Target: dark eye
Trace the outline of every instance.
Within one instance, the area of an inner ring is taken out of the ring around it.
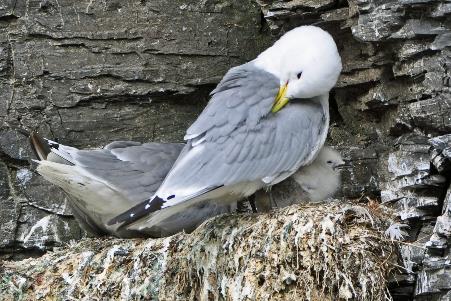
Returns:
[[[300,79],[302,75],[302,72],[300,72],[297,74],[297,78]]]
[[[327,164],[331,164],[334,163],[330,160],[326,161]]]

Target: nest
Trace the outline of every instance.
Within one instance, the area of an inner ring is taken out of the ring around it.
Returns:
[[[28,300],[43,298],[59,300],[75,299],[172,300],[376,300],[391,299],[385,281],[396,262],[395,245],[383,235],[390,221],[380,207],[370,207],[346,203],[333,202],[314,206],[293,206],[267,214],[243,214],[225,215],[209,220],[191,234],[180,234],[164,239],[131,240],[109,239],[87,239],[67,248],[57,250],[39,258],[4,264],[0,286],[6,298]]]

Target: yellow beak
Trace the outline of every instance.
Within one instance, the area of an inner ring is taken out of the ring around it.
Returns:
[[[279,88],[279,89],[278,93],[274,101],[271,111],[274,113],[278,112],[280,110],[288,103],[289,99],[290,98],[285,97],[285,96],[287,89],[288,83],[283,85]]]

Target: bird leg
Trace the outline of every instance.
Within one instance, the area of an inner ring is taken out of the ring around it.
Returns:
[[[255,199],[254,198],[257,211],[258,212],[269,212],[272,208],[272,204],[271,200],[270,193],[262,189],[257,191],[254,195]]]

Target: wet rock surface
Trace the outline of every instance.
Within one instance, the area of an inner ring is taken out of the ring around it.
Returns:
[[[350,1],[268,0],[246,1],[224,0],[192,1],[21,1],[2,1],[0,9],[0,248],[3,258],[20,258],[86,236],[76,224],[65,205],[65,196],[34,173],[30,161],[32,157],[26,141],[27,132],[33,130],[62,143],[79,147],[96,147],[118,139],[170,141],[181,141],[184,131],[206,104],[209,92],[229,68],[251,59],[280,34],[298,25],[316,24],[331,32],[337,42],[343,61],[343,73],[331,95],[331,124],[328,142],[342,153],[347,163],[343,176],[343,186],[340,196],[364,201],[380,197],[382,202],[396,209],[400,218],[410,225],[408,242],[402,247],[402,262],[406,269],[392,283],[393,298],[400,300],[449,300],[451,287],[450,270],[451,166],[451,94],[450,90],[451,42],[450,2],[429,0],[415,1],[372,0]]]

